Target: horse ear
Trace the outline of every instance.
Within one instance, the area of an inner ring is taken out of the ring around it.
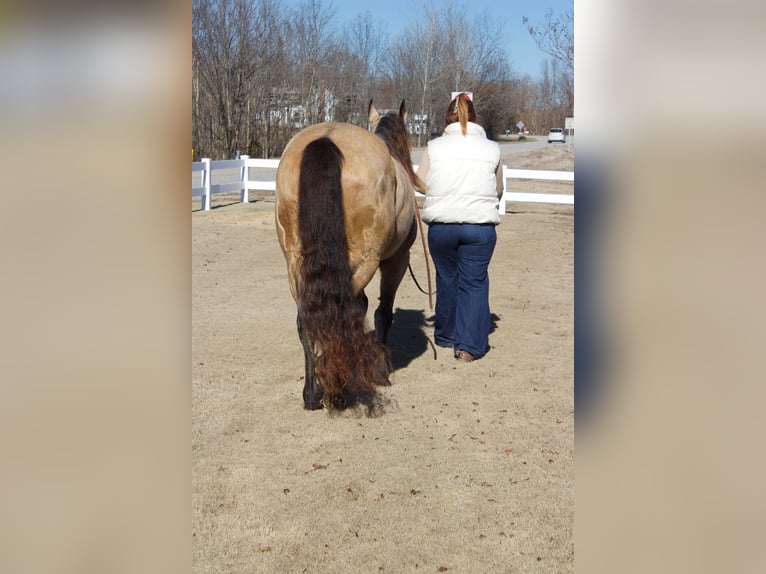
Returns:
[[[368,121],[370,125],[370,128],[373,132],[380,118],[380,116],[373,103],[372,98],[369,103],[368,110]]]
[[[405,100],[402,100],[399,111],[399,117],[406,123],[407,114],[406,103],[405,105]]]

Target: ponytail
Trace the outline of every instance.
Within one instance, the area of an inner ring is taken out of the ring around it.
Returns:
[[[460,123],[461,127],[461,131],[464,136],[467,134],[468,110],[466,97],[464,93],[461,93],[456,100],[456,106],[458,109],[458,119]]]
[[[459,122],[461,127],[461,131],[464,136],[467,135],[467,124],[469,121],[476,122],[476,114],[472,102],[467,98],[466,94],[461,92],[449,105],[446,116],[446,124],[448,125],[452,123]]]

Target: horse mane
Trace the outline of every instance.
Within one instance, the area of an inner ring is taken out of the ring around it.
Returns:
[[[421,193],[425,193],[425,185],[413,170],[410,149],[410,142],[404,121],[401,116],[393,113],[389,113],[380,117],[374,133],[383,140],[386,144],[392,157],[402,165],[408,175],[413,187]]]

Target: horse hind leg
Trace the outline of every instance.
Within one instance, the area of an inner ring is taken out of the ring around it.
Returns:
[[[305,369],[304,385],[303,392],[304,408],[308,410],[315,410],[322,409],[323,405],[322,401],[323,397],[323,391],[317,382],[315,373],[316,361],[316,357],[313,349],[313,345],[303,327],[301,315],[299,314],[297,320],[297,327],[300,340],[304,349]]]
[[[407,239],[399,248],[393,256],[380,262],[380,295],[379,304],[375,312],[375,333],[377,340],[387,345],[388,336],[393,320],[393,306],[397,290],[409,265],[410,255],[410,248],[416,236],[417,228],[414,222],[411,231]]]
[[[365,293],[364,288],[356,295],[356,304],[359,305],[362,312],[362,314],[366,314],[368,307],[368,299]]]

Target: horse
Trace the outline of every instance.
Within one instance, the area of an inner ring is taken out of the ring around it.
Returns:
[[[410,248],[417,236],[417,207],[414,190],[424,192],[425,186],[412,169],[409,136],[406,129],[407,108],[403,99],[398,112],[380,115],[371,99],[368,108],[369,130],[347,123],[325,122],[303,129],[289,141],[281,157],[276,176],[276,230],[287,266],[290,291],[297,306],[297,331],[304,351],[305,371],[303,394],[304,408],[308,410],[326,409],[340,411],[355,404],[365,404],[370,412],[376,404],[376,387],[390,385],[389,375],[394,371],[386,340],[393,320],[393,305],[397,290],[409,265]],[[367,332],[366,317],[368,302],[365,289],[379,269],[379,304],[374,314],[374,332]]]

